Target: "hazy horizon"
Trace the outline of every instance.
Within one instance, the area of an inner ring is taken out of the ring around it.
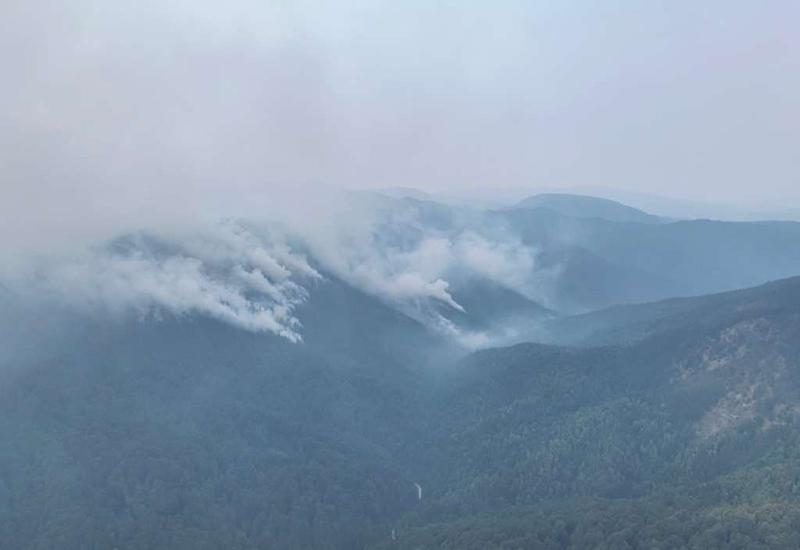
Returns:
[[[65,4],[40,0],[2,5],[2,59],[7,86],[2,89],[0,231],[34,243],[45,233],[78,231],[73,226],[116,227],[120,220],[145,224],[202,210],[224,215],[270,196],[277,187],[306,188],[310,182],[348,188],[414,187],[431,192],[455,193],[476,189],[600,187],[705,202],[787,208],[800,203],[796,143],[800,142],[799,36],[793,29],[800,12],[797,2],[682,2],[665,4],[505,2],[495,4],[349,1],[333,5],[308,1],[236,2],[221,6],[208,2],[105,2],[81,0]]]

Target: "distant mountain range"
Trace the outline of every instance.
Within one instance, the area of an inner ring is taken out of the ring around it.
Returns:
[[[667,220],[608,199],[577,195],[549,193],[533,196],[525,199],[515,205],[514,209],[549,209],[563,216],[581,218],[596,218],[614,222],[651,223],[663,223]]]
[[[561,276],[555,286],[550,307],[574,311],[595,309],[617,303],[633,303],[675,296],[696,295],[751,286],[800,273],[800,222],[725,222],[706,220],[663,222],[620,222],[597,217],[567,216],[546,208],[500,210],[495,214],[507,222],[526,244],[538,247],[542,266],[560,269]]]
[[[605,199],[624,204],[658,216],[673,219],[713,219],[723,221],[761,221],[765,220],[786,221],[800,221],[800,207],[794,206],[798,202],[788,197],[782,201],[777,201],[746,204],[724,204],[664,196],[632,191],[605,186],[580,186],[558,187],[537,186],[533,187],[499,187],[464,189],[431,193],[408,187],[381,188],[380,192],[395,198],[415,198],[425,200],[431,200],[454,205],[481,205],[487,208],[508,208],[531,196],[554,194]]]
[[[473,211],[426,200],[402,199],[398,203],[418,212],[421,220],[438,230],[457,232],[469,230],[472,225],[501,229],[535,252],[536,264],[530,275],[529,297],[554,310],[568,312],[583,312],[616,304],[652,301],[674,296],[690,296],[748,287],[800,273],[800,222],[730,222],[707,220],[668,220],[609,200],[569,195],[546,194],[527,198],[512,208],[486,210],[479,216]]]

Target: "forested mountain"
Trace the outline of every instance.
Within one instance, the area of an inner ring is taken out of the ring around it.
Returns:
[[[418,322],[330,276],[316,286],[297,313],[304,328],[303,343],[247,331],[198,316],[108,319],[75,315],[61,319],[55,348],[47,340],[15,357],[30,357],[3,377],[0,431],[1,539],[21,548],[439,548],[522,548],[652,547],[653,540],[665,548],[778,548],[793,544],[800,518],[800,457],[797,453],[800,400],[800,279],[781,281],[757,289],[597,313],[622,345],[574,348],[529,344],[478,351],[465,357]]]
[[[798,278],[794,277],[768,283],[757,287],[691,298],[674,298],[658,302],[632,305],[616,306],[581,315],[553,318],[548,326],[549,331],[545,339],[553,343],[587,346],[587,345],[630,344],[657,333],[677,330],[684,327],[695,327],[712,328],[734,323],[737,319],[758,314],[770,315],[793,312],[800,301]]]
[[[131,233],[69,261],[44,261],[0,289],[0,537],[14,548],[546,548],[629,547],[776,548],[792,543],[799,511],[800,444],[800,279],[787,279],[744,290],[633,305],[625,303],[684,290],[718,289],[800,268],[796,224],[730,224],[722,222],[622,222],[566,216],[541,208],[490,211],[457,208],[428,201],[366,196],[346,205],[352,223],[327,227],[324,232],[233,220],[190,234]],[[616,300],[624,305],[573,316],[551,304],[577,309]]]
[[[353,548],[362,547],[383,524],[415,504],[411,474],[397,458],[414,438],[426,398],[427,357],[418,350],[436,350],[439,344],[420,324],[336,281],[323,282],[300,313],[306,331],[300,346],[280,337],[253,333],[202,317],[142,321],[73,317],[61,319],[69,328],[45,356],[36,352],[30,364],[17,366],[0,388],[0,546],[19,548]],[[37,345],[50,348],[51,342],[43,339]]]
[[[403,538],[382,548],[785,548],[796,546],[800,501],[800,279],[793,279],[746,291],[687,301],[661,317],[632,345],[576,349],[529,344],[477,352],[460,363],[444,393],[425,448],[437,449],[425,481],[428,499],[402,521]]]
[[[559,273],[549,281],[549,306],[557,310],[579,312],[615,305],[651,301],[677,296],[699,295],[753,286],[797,274],[800,268],[800,222],[731,222],[708,220],[685,220],[660,223],[623,222],[594,218],[568,217],[546,208],[521,208],[494,212],[524,243],[537,248],[539,271]]]
[[[564,313],[582,313],[615,305],[655,301],[678,296],[696,296],[754,286],[800,273],[800,223],[771,221],[755,222],[734,222],[718,220],[672,220],[655,216],[619,203],[591,197],[547,194],[532,197],[511,208],[483,210],[473,207],[442,204],[428,199],[379,197],[382,221],[374,229],[379,242],[407,246],[425,244],[428,239],[448,239],[452,248],[473,246],[475,234],[490,243],[493,256],[482,259],[502,265],[498,256],[502,256],[507,266],[495,270],[525,274],[494,281],[521,293],[546,308]],[[459,279],[448,275],[454,290],[458,290]],[[529,256],[530,263],[518,261]]]
[[[515,2],[0,0],[0,532],[0,550],[800,550],[800,198],[797,145],[800,140],[800,2]]]
[[[733,222],[717,220],[668,220],[615,202],[591,197],[551,194],[534,196],[512,208],[489,210],[413,198],[393,198],[370,194],[359,199],[375,201],[381,214],[372,229],[375,244],[418,256],[447,258],[454,252],[473,250],[463,258],[471,269],[478,268],[494,284],[508,288],[550,310],[576,314],[616,305],[649,302],[680,296],[696,296],[754,286],[800,273],[800,222]],[[476,279],[461,277],[450,268],[445,274],[452,291],[467,295],[471,294],[462,284]],[[444,241],[448,244],[440,249],[431,244]]]

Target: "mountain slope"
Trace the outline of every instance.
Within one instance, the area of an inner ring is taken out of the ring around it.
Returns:
[[[613,307],[575,316],[558,318],[550,320],[548,341],[566,345],[591,345],[628,344],[658,333],[679,330],[684,327],[711,327],[734,324],[737,320],[759,314],[768,315],[788,314],[800,308],[800,276],[767,283],[758,287],[691,298],[674,298],[659,302]]]
[[[0,535],[16,547],[324,548],[515,547],[536,538],[544,547],[575,548],[596,545],[643,547],[652,535],[693,547],[750,547],[767,537],[790,541],[800,499],[800,279],[784,281],[751,290],[683,301],[623,346],[572,348],[534,344],[482,350],[460,360],[416,321],[335,279],[322,280],[297,312],[304,327],[304,341],[298,344],[276,335],[252,333],[200,316],[112,319],[72,316],[58,339],[48,340],[9,376],[0,384]]]
[[[384,217],[324,245],[269,227],[232,222],[198,235],[178,238],[130,235],[71,264],[48,263],[0,302],[0,539],[20,548],[321,548],[513,546],[535,538],[560,547],[646,545],[640,535],[659,522],[657,533],[702,548],[717,540],[742,547],[792,532],[800,481],[800,278],[748,290],[602,311],[564,319],[531,297],[556,296],[577,309],[608,300],[645,299],[682,289],[716,288],[795,269],[798,224],[625,223],[567,217],[546,209],[470,213],[424,201],[380,201]],[[469,353],[452,342],[475,336],[515,343],[548,327],[550,344],[527,343]],[[705,280],[701,269],[712,264],[731,268],[731,273]],[[693,521],[669,522],[677,511],[691,511]],[[739,520],[749,515],[758,519],[752,530]]]
[[[652,326],[646,336],[629,346],[575,349],[531,344],[476,352],[457,368],[427,445],[439,447],[426,479],[429,501],[400,524],[406,536],[397,548],[435,547],[452,548],[509,547],[578,548],[598,546],[644,548],[655,539],[670,548],[783,548],[791,546],[800,512],[800,286],[799,278],[750,290],[694,300],[693,308],[684,303],[671,321]],[[698,314],[714,310],[712,317]]]
[[[447,348],[416,322],[339,281],[322,281],[298,313],[304,328],[304,343],[295,344],[277,335],[257,334],[199,316],[111,319],[75,316],[61,320],[70,327],[56,339],[39,340],[40,353],[4,358],[15,363],[15,375],[0,384],[0,537],[18,548],[154,547],[167,548],[358,548],[376,528],[415,504],[413,481],[396,457],[403,452],[405,438],[413,438],[427,392],[424,384],[427,358],[420,350],[443,351]]]

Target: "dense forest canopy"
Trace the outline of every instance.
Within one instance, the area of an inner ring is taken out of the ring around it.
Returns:
[[[288,240],[295,249],[263,248],[293,266],[284,279],[258,271],[276,286],[261,300],[255,287],[241,286],[243,303],[229,310],[171,309],[166,297],[140,310],[86,307],[53,296],[49,286],[33,301],[30,287],[9,285],[3,289],[3,339],[0,415],[0,535],[19,548],[781,548],[795,545],[800,519],[800,417],[800,279],[790,278],[750,289],[565,315],[491,276],[451,266],[451,285],[439,303],[399,303],[355,279],[341,278],[309,248]],[[256,270],[231,265],[220,249],[134,234],[99,250],[90,267],[137,267],[159,275],[193,253],[209,291],[220,293],[219,281]],[[697,231],[701,256],[703,239],[744,231],[753,242],[797,230],[793,225],[713,225],[645,220],[641,227]],[[445,206],[398,201],[444,231],[464,231]],[[248,329],[250,303],[265,303],[283,324],[263,330]],[[379,241],[403,249],[420,240],[401,239],[405,226],[380,226]],[[760,270],[771,249],[742,244],[729,253],[759,253]],[[533,225],[558,215],[535,209],[528,214]],[[484,334],[473,352],[463,334]],[[775,275],[790,256],[775,251]],[[238,226],[241,239],[259,234],[251,226]],[[737,272],[722,288],[754,273]],[[674,280],[690,280],[678,265]],[[506,211],[483,213],[494,221]]]

